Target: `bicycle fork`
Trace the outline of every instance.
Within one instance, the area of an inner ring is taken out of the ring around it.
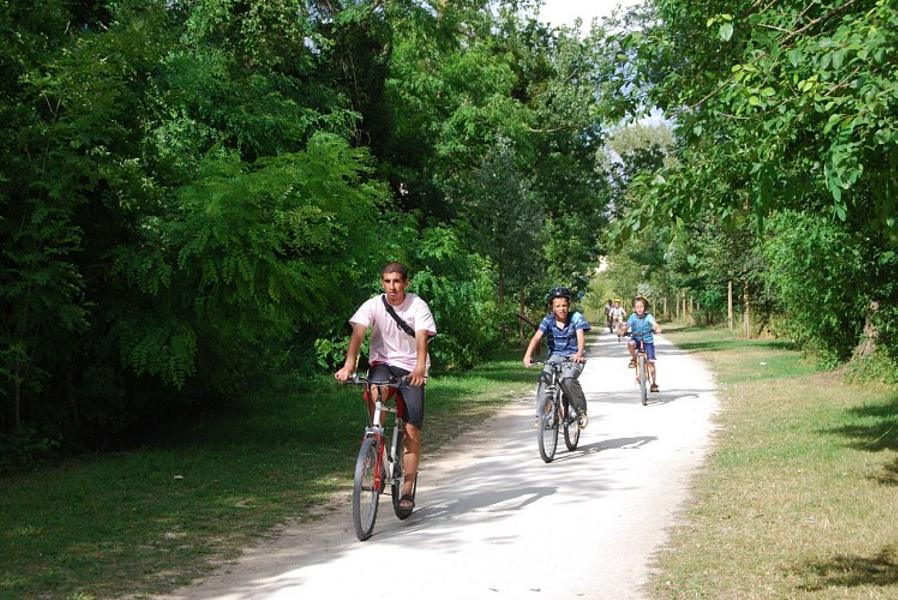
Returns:
[[[384,413],[397,413],[396,408],[386,407],[380,399],[375,401],[375,406],[372,417],[372,423],[368,429],[366,437],[375,437],[377,446],[375,470],[374,487],[378,493],[383,492],[386,486],[386,481],[390,481],[395,470],[393,466],[396,460],[392,450],[396,448],[399,429],[398,424],[393,427],[389,452],[385,448],[385,440],[381,423],[381,418]],[[387,466],[383,460],[386,453],[389,466],[389,472],[387,472]]]

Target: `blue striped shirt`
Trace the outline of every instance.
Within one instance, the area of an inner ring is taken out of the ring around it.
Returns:
[[[548,314],[540,323],[539,329],[544,334],[550,355],[570,356],[576,353],[578,349],[577,340],[577,330],[589,331],[591,327],[583,315],[578,312],[569,314],[568,322],[563,328],[559,328],[556,323],[556,319],[553,313]]]

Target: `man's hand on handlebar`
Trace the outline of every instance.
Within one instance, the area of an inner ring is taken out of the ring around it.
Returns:
[[[352,376],[354,371],[352,367],[345,366],[337,371],[334,376],[338,381],[346,383]]]
[[[522,360],[522,362],[525,368],[530,368],[533,364],[532,360],[530,356],[525,356]]]

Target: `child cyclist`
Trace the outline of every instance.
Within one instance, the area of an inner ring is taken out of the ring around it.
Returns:
[[[578,415],[578,424],[581,430],[588,425],[586,400],[582,387],[577,380],[584,367],[585,332],[592,328],[580,312],[570,312],[571,292],[567,287],[554,287],[549,291],[548,302],[551,312],[541,321],[526,350],[523,360],[524,367],[530,367],[532,363],[531,356],[538,347],[542,337],[546,336],[549,356],[541,374],[537,397],[537,420],[544,402],[544,390],[551,381],[553,368],[559,364],[561,369],[561,388]]]
[[[659,392],[656,380],[654,333],[661,333],[661,328],[651,313],[647,312],[648,302],[644,297],[640,296],[634,299],[634,311],[623,325],[622,332],[630,331],[631,339],[628,343],[628,348],[631,359],[628,368],[635,368],[637,363],[636,358],[637,344],[642,344],[646,353],[648,373],[651,380],[651,392]]]
[[[611,309],[609,312],[609,318],[611,322],[611,329],[612,333],[619,329],[619,325],[624,322],[625,318],[627,317],[625,309],[621,305],[621,299],[615,299]],[[620,336],[618,336],[618,341],[620,341]]]

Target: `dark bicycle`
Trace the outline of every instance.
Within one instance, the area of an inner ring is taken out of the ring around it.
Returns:
[[[563,429],[565,445],[571,451],[577,448],[580,436],[580,428],[578,422],[579,416],[563,392],[561,384],[562,363],[546,363],[542,361],[533,361],[532,364],[549,365],[552,371],[551,381],[545,387],[544,396],[545,400],[539,411],[537,426],[537,433],[539,453],[544,462],[549,463],[554,460],[557,445],[559,428]]]
[[[363,398],[367,401],[374,399],[374,413],[366,411],[368,420],[356,463],[352,499],[352,516],[355,532],[359,540],[364,541],[372,535],[377,515],[380,495],[389,484],[394,512],[400,520],[408,519],[414,508],[404,509],[400,505],[404,480],[403,461],[405,447],[404,414],[404,405],[399,387],[403,380],[372,381],[362,377],[355,376],[346,383],[364,386]],[[415,477],[411,496],[415,496],[418,478]],[[394,406],[387,405],[395,399]]]

